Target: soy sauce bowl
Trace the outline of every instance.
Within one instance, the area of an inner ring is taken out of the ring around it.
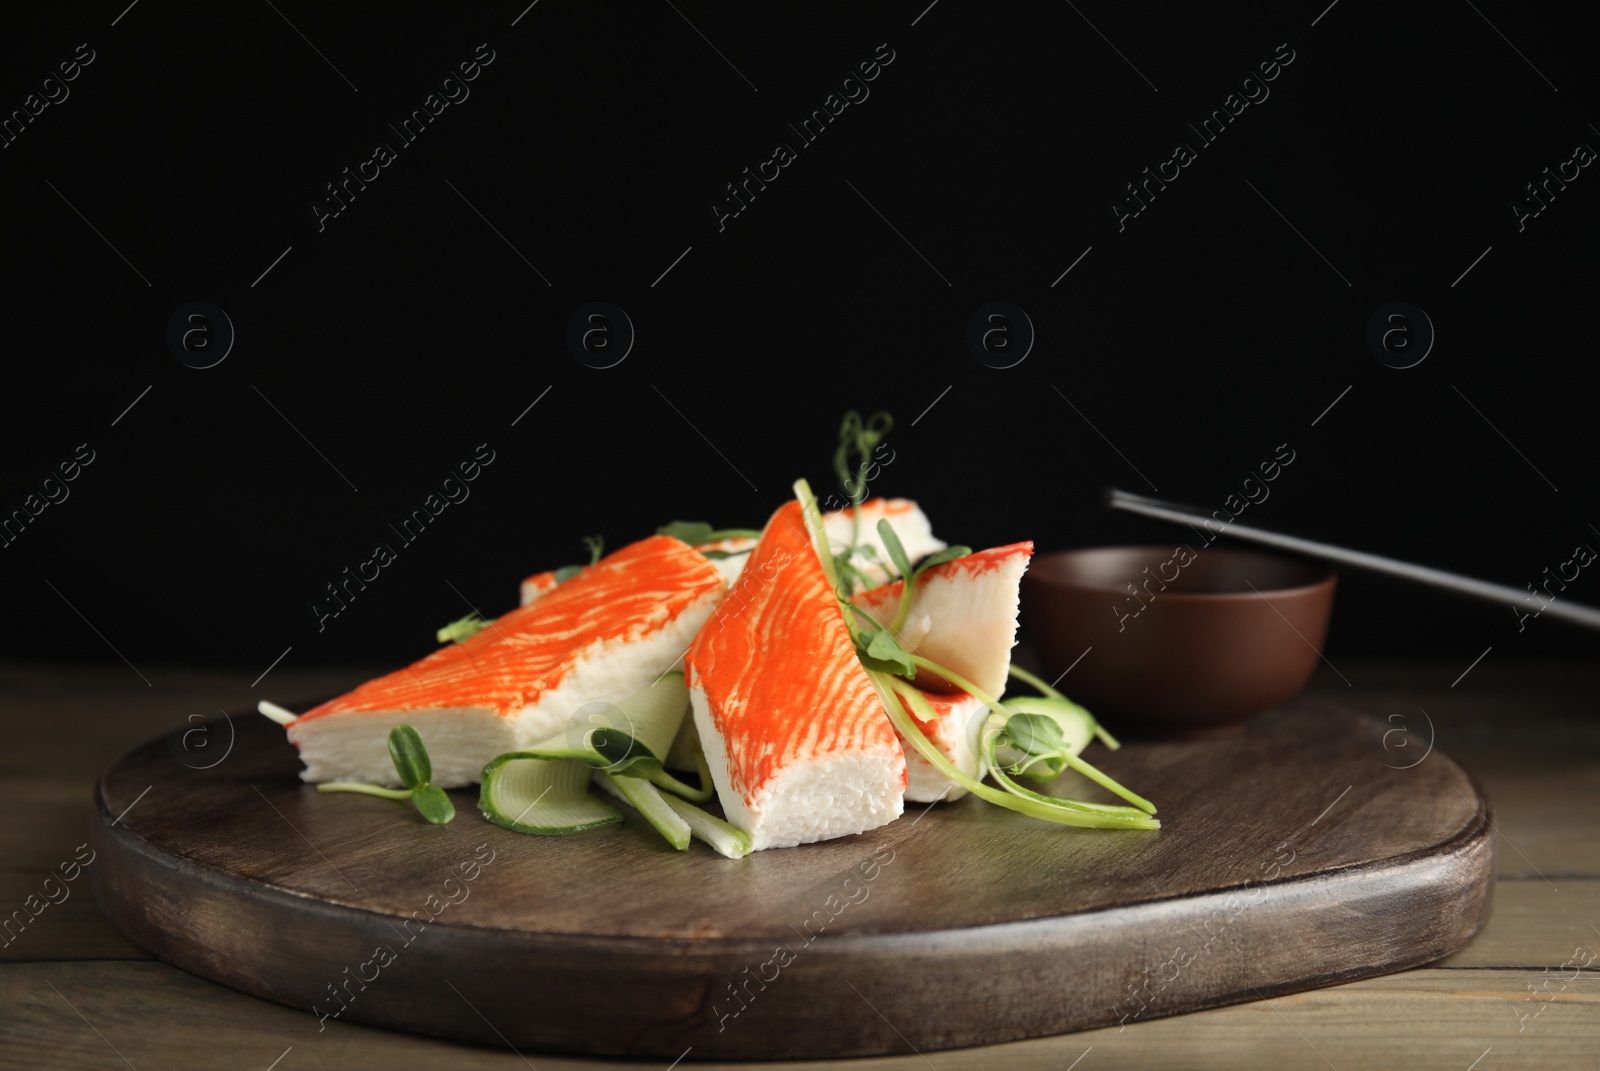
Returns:
[[[1253,551],[1132,546],[1074,550],[1036,556],[1022,582],[1022,621],[1049,681],[1070,670],[1057,688],[1129,735],[1210,735],[1240,731],[1249,718],[1288,701],[1303,689],[1318,664],[1331,613],[1336,576],[1329,568]]]

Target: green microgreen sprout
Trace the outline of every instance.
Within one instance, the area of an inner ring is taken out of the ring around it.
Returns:
[[[703,522],[676,521],[657,528],[656,534],[671,536],[699,549],[706,544],[732,539],[759,539],[762,533],[753,529],[714,529],[710,524]],[[749,554],[753,549],[753,545],[742,550],[700,549],[701,555],[711,560],[720,560]]]
[[[895,617],[888,627],[890,631],[897,633],[904,628],[914,597],[917,582],[928,569],[972,554],[971,547],[954,546],[938,552],[926,559],[914,569],[904,548],[893,528],[886,519],[879,519],[877,526],[877,531],[895,567],[905,582]]]
[[[405,788],[395,789],[359,782],[328,782],[317,785],[318,792],[354,792],[390,799],[409,799],[426,820],[433,824],[446,824],[455,817],[455,809],[447,794],[439,787],[431,783],[431,760],[419,734],[411,725],[401,724],[390,730],[388,746],[392,762]]]
[[[721,560],[748,555],[754,549],[753,545],[740,550],[706,549],[700,549],[701,555],[709,560]]]
[[[875,547],[859,544],[859,509],[869,493],[867,477],[873,465],[872,453],[893,427],[893,417],[885,411],[877,411],[864,421],[856,410],[850,410],[845,414],[840,427],[833,463],[836,478],[851,507],[851,534],[848,546],[834,554],[826,542],[818,553],[826,553],[833,559],[834,571],[843,582],[848,595],[872,585],[865,571],[857,567],[852,559],[858,556],[869,561],[876,560]]]
[[[437,643],[443,644],[451,642],[463,643],[479,631],[488,626],[489,622],[475,610],[436,631]]]
[[[692,546],[697,546],[726,539],[743,538],[759,538],[761,534],[760,530],[734,528],[730,529],[714,529],[710,524],[702,522],[675,521],[656,529],[656,534],[672,536]]]
[[[877,411],[864,421],[856,410],[850,410],[845,414],[840,427],[834,459],[834,469],[842,490],[854,505],[859,505],[868,495],[867,474],[871,466],[872,452],[893,428],[893,417],[885,411]]]
[[[1042,764],[1047,773],[1046,779],[1052,778],[1064,769],[1066,763],[1060,757],[1064,744],[1064,736],[1059,722],[1045,714],[1014,714],[995,737],[996,753],[1001,746],[1009,746],[1021,754],[1022,760],[1008,764],[1008,769],[1019,776]]]

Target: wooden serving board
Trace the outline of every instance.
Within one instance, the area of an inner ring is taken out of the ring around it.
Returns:
[[[474,792],[456,792],[457,820],[436,828],[404,804],[359,795],[323,795],[298,780],[300,762],[279,727],[253,714],[211,724],[204,756],[175,736],[138,748],[104,775],[97,792],[95,891],[103,910],[128,937],[173,965],[255,995],[341,1019],[516,1048],[674,1058],[792,1058],[923,1052],[1138,1021],[1326,985],[1423,964],[1461,948],[1486,921],[1495,863],[1488,801],[1474,780],[1440,751],[1403,770],[1383,745],[1384,723],[1305,700],[1259,718],[1234,738],[1090,748],[1092,761],[1157,802],[1164,825],[1158,832],[1079,830],[1045,824],[968,798],[923,808],[869,834],[726,861],[698,842],[679,854],[632,813],[625,823],[559,839],[519,835],[481,820]]]

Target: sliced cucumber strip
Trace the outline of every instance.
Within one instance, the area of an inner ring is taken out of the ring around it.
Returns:
[[[668,806],[684,819],[695,837],[705,842],[720,854],[731,859],[739,859],[751,852],[751,840],[744,831],[690,803],[670,795],[662,796]]]
[[[480,793],[480,810],[489,821],[520,832],[541,835],[561,835],[623,820],[617,808],[589,793],[591,767],[580,753],[542,752],[512,752],[497,757],[484,768]]]
[[[629,803],[678,851],[687,850],[691,836],[691,829],[687,821],[668,805],[664,796],[654,785],[640,777],[621,774],[614,776],[602,770],[594,770],[594,781],[604,789]]]
[[[660,788],[682,798],[699,803],[708,802],[715,794],[715,788],[703,753],[698,753],[699,777],[699,788],[691,787],[663,769],[660,764],[647,760],[636,762],[628,770],[629,774],[641,777]]]
[[[582,735],[583,746],[593,751],[591,763],[609,773],[637,776],[671,793],[704,803],[715,793],[689,716],[688,693],[682,672],[667,672],[656,683],[605,711],[589,715],[593,725]],[[682,768],[699,770],[699,788],[690,786],[666,771],[663,759],[677,755],[681,764],[687,751],[690,765]],[[685,744],[685,726],[690,734]]]
[[[662,789],[695,802],[706,802],[714,796],[715,790],[697,735],[691,736],[692,754],[685,742],[684,727],[693,728],[693,719],[680,716],[681,725],[667,752],[688,765],[673,765],[674,769],[697,769],[700,787],[694,787],[673,776],[645,745],[618,726],[629,724],[622,705],[591,717],[603,723],[594,725],[582,735],[580,746],[574,747],[567,733],[538,744],[529,753],[544,757],[580,759],[595,768],[614,774],[624,773],[643,778]],[[663,727],[671,718],[666,701],[651,700],[659,704],[654,712],[640,704],[633,705],[638,721],[630,724],[643,724],[645,736],[659,743]],[[681,679],[681,674],[675,673],[667,676]]]
[[[667,672],[651,685],[603,712],[591,715],[592,726],[583,732],[583,745],[600,755],[605,769],[615,773],[623,772],[636,762],[651,761],[658,766],[669,753],[689,708],[688,692],[682,672]]]
[[[680,771],[693,772],[698,770],[698,760],[703,758],[701,743],[695,719],[690,715],[685,715],[677,735],[663,760],[663,764],[667,769]]]
[[[644,775],[654,784],[681,797],[697,802],[706,802],[714,796],[715,791],[694,718],[691,714],[685,716],[678,732],[662,764],[664,769],[658,774],[644,770]],[[700,788],[694,789],[665,771],[689,771],[697,774]]]
[[[411,799],[414,791],[410,788],[393,789],[361,782],[325,782],[317,784],[317,790],[324,793],[347,792],[366,794],[394,800]]]

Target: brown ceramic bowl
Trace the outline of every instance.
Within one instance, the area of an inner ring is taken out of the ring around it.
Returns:
[[[1300,693],[1318,664],[1330,617],[1336,578],[1328,568],[1252,551],[1210,548],[1197,551],[1163,546],[1097,548],[1036,555],[1022,582],[1022,621],[1049,681],[1073,667],[1058,687],[1070,698],[1136,732],[1189,734],[1226,731]]]

